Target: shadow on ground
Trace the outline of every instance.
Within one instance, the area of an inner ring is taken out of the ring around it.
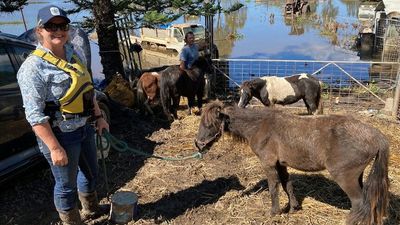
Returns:
[[[295,195],[300,204],[300,206],[306,197],[310,197],[316,200],[335,207],[341,209],[350,210],[351,206],[350,200],[347,196],[337,184],[337,183],[327,178],[322,175],[309,175],[295,174],[290,176],[293,181]],[[390,200],[389,205],[388,216],[385,222],[386,225],[393,224],[399,224],[400,218],[398,211],[400,208],[400,197],[396,195],[390,194]],[[242,196],[254,195],[262,191],[268,191],[268,181],[264,179],[258,182],[254,185],[243,192]],[[285,193],[280,186],[280,195],[285,195]],[[284,209],[285,213],[289,211],[288,205]],[[287,204],[287,202],[281,202],[281,207],[283,204]]]
[[[197,208],[203,205],[213,204],[219,200],[224,195],[231,190],[243,190],[244,188],[240,183],[238,178],[235,176],[231,176],[227,178],[223,177],[211,181],[205,180],[197,185],[181,191],[174,193],[168,195],[155,202],[139,205],[139,216],[143,219],[154,219],[158,224],[175,218],[185,213],[189,209]]]

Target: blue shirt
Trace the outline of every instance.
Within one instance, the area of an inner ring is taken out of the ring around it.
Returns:
[[[184,61],[186,70],[187,69],[190,69],[195,61],[198,59],[199,55],[198,45],[196,44],[191,45],[193,46],[185,45],[182,49],[182,50],[180,54],[180,61]]]
[[[47,102],[52,102],[56,101],[65,95],[71,84],[71,78],[68,74],[54,65],[35,55],[31,54],[24,62],[21,66],[17,74],[18,83],[21,91],[27,121],[29,122],[31,126],[48,122],[50,118],[49,116],[44,114],[44,110]],[[53,126],[58,126],[62,132],[71,132],[85,125],[88,117],[79,117],[67,120],[63,120],[61,112],[57,111],[55,115],[56,119],[53,122]],[[71,62],[72,56],[74,52],[72,45],[68,44],[64,45],[67,62]],[[51,51],[39,44],[37,48],[51,53]],[[83,65],[87,63],[82,60]],[[83,58],[78,55],[81,60]]]

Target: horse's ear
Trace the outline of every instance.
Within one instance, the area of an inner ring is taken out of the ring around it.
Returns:
[[[219,117],[222,121],[223,126],[224,130],[228,130],[227,129],[230,123],[230,119],[229,115],[225,114],[224,112],[220,112],[219,115]]]

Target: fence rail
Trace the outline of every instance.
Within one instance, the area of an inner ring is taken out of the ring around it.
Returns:
[[[212,93],[215,93],[217,98],[231,98],[238,99],[238,89],[240,84],[244,81],[253,79],[263,76],[289,76],[294,74],[305,73],[311,74],[323,82],[323,92],[322,97],[327,106],[333,108],[351,108],[357,110],[365,110],[370,109],[379,110],[383,109],[388,99],[394,99],[398,81],[399,66],[399,62],[359,62],[337,61],[284,60],[255,59],[215,59],[214,63],[216,74],[210,78],[210,88]]]

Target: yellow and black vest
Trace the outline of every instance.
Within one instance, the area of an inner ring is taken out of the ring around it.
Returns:
[[[93,106],[94,89],[91,77],[85,66],[84,66],[76,55],[72,56],[75,62],[76,63],[70,63],[62,59],[56,57],[50,53],[40,49],[36,49],[32,54],[40,57],[46,61],[54,65],[58,68],[64,71],[70,75],[72,81],[70,87],[64,96],[60,98],[56,104],[59,111],[63,114],[64,118],[68,118],[68,116],[91,116],[93,113]]]

